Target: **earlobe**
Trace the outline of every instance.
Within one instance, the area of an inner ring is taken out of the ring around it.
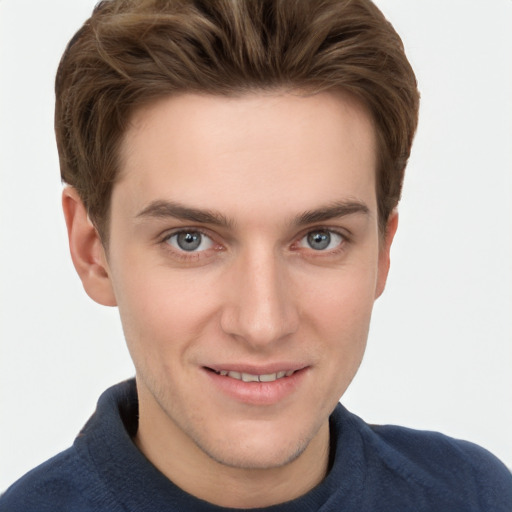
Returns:
[[[379,252],[378,271],[376,291],[375,298],[377,299],[384,291],[390,266],[390,253],[391,247],[398,225],[398,213],[395,209],[389,216],[386,227],[386,232],[380,246]]]
[[[86,210],[76,190],[72,187],[67,186],[63,191],[62,198],[62,204],[67,227],[70,252],[74,266],[81,280],[86,293],[95,301],[105,306],[116,306],[116,301],[112,286],[106,255],[99,234],[89,218]]]

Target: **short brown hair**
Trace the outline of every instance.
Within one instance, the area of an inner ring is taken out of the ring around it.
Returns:
[[[226,95],[238,95],[249,91],[288,88],[313,92],[341,89],[356,95],[370,109],[376,128],[378,142],[377,197],[381,230],[400,199],[403,177],[417,124],[419,97],[415,76],[405,55],[401,39],[371,0],[106,0],[99,3],[91,16],[68,44],[57,73],[55,127],[63,181],[76,188],[100,234],[107,237],[110,199],[118,171],[118,155],[123,136],[134,110],[153,100],[182,91]]]

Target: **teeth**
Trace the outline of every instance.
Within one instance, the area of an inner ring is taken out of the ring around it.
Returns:
[[[278,374],[274,373],[272,374],[268,374],[260,375],[259,377],[259,381],[262,382],[272,382],[276,380],[278,378],[280,378]]]
[[[242,381],[245,382],[259,382],[259,377],[256,375],[254,375],[246,373],[242,373]]]
[[[273,382],[278,379],[291,376],[295,372],[294,370],[284,371],[280,371],[275,373],[269,374],[256,375],[247,373],[242,373],[234,371],[230,371],[222,370],[222,371],[215,372],[222,376],[227,376],[231,378],[245,382]]]

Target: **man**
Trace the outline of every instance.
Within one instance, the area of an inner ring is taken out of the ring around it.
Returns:
[[[106,391],[73,447],[20,480],[2,498],[0,510],[216,510],[220,507],[245,509],[270,507],[274,510],[509,510],[512,503],[512,477],[496,459],[480,448],[438,435],[391,427],[370,427],[337,404],[362,360],[373,302],[384,290],[389,264],[389,251],[397,226],[396,207],[416,125],[418,102],[416,82],[397,34],[369,1],[191,2],[124,1],[103,2],[69,44],[57,76],[56,128],[63,180],[68,184],[62,195],[72,258],[87,293],[99,304],[118,306],[127,342],[136,370],[136,379]]]

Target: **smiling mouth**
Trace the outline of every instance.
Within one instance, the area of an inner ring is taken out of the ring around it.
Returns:
[[[219,371],[209,368],[207,369],[211,371],[218,375],[230,378],[248,383],[253,382],[262,382],[266,383],[271,382],[288,377],[294,374],[297,370],[280,371],[275,373],[263,374],[257,375],[243,372],[231,371],[223,370]]]

